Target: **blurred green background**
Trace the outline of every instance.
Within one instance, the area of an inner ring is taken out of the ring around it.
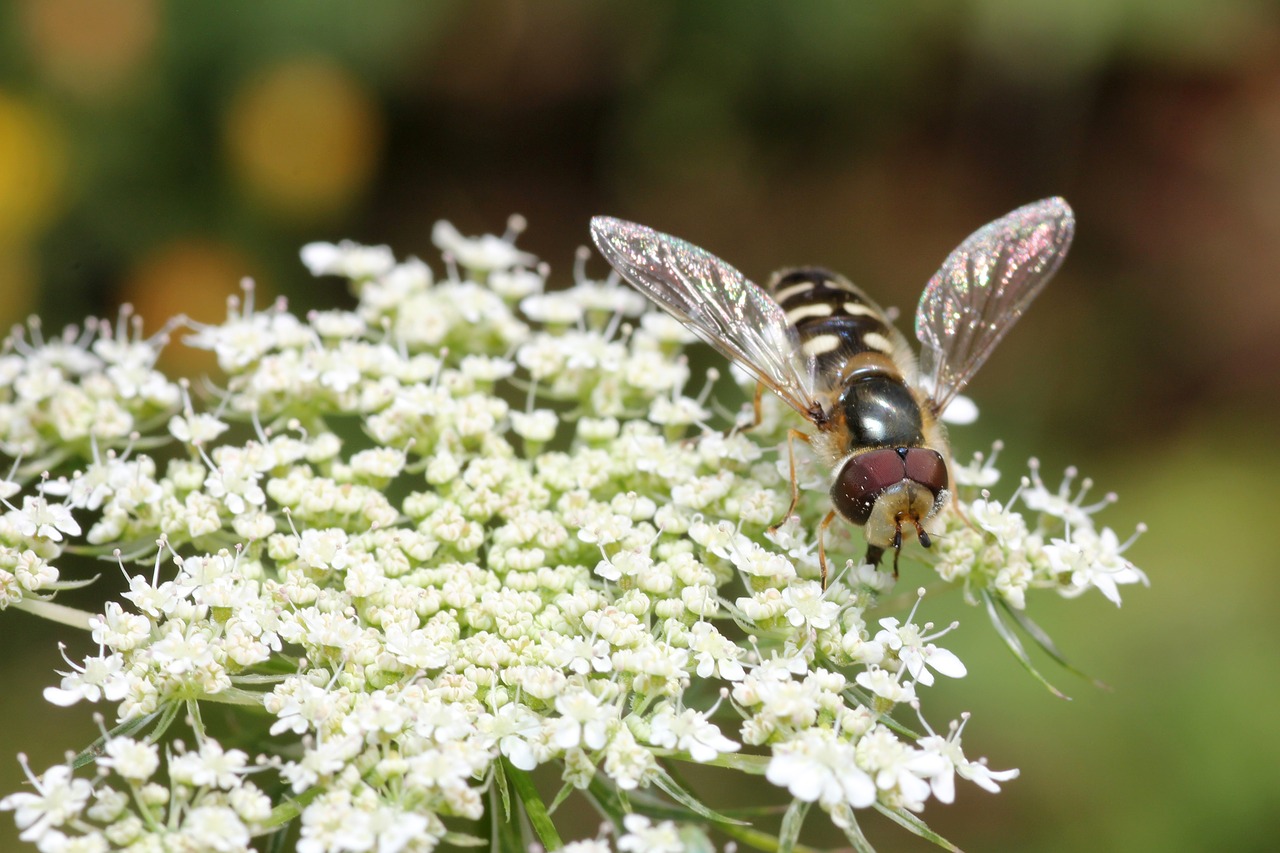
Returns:
[[[1126,588],[1122,610],[1102,600],[1033,599],[1032,609],[1076,662],[1115,688],[1100,692],[1045,665],[1076,701],[1055,700],[1020,670],[975,609],[952,636],[972,675],[929,696],[933,724],[970,709],[967,750],[1024,774],[996,798],[967,785],[952,809],[932,803],[925,816],[936,829],[970,851],[1273,850],[1280,827],[1280,729],[1265,720],[1280,704],[1277,417],[1280,383],[1280,7],[1260,0],[1006,0],[862,2],[378,2],[165,3],[155,0],[6,0],[0,13],[0,322],[40,313],[49,329],[134,302],[152,330],[177,311],[214,320],[245,274],[302,310],[347,298],[304,274],[296,250],[307,240],[352,238],[431,258],[430,224],[447,216],[465,233],[500,232],[513,211],[531,223],[521,242],[566,278],[591,214],[621,215],[691,239],[762,281],[778,265],[816,262],[842,271],[909,315],[921,287],[950,249],[974,228],[1018,205],[1053,193],[1068,197],[1078,215],[1077,241],[1063,270],[970,389],[985,413],[978,425],[952,431],[960,457],[1004,438],[1006,487],[1035,454],[1050,477],[1074,463],[1122,501],[1100,519],[1125,535],[1141,520],[1152,528],[1128,553],[1151,577],[1152,589]],[[0,790],[20,784],[14,753],[26,749],[41,769],[93,736],[87,715],[44,707],[38,690],[53,681],[56,634],[22,613],[0,616],[5,686],[0,692]],[[932,849],[874,820],[868,832],[883,850]],[[0,850],[16,844],[8,815],[0,823]]]

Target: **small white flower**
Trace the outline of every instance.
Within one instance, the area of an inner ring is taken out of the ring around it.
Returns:
[[[809,729],[791,740],[775,745],[765,776],[773,784],[787,789],[794,797],[807,802],[818,802],[827,807],[843,804],[856,808],[866,808],[876,801],[876,786],[869,774],[857,765],[854,746],[826,729]]]
[[[19,757],[35,793],[22,792],[9,795],[0,801],[0,809],[15,811],[14,820],[21,832],[19,838],[24,841],[40,843],[42,839],[57,832],[55,828],[77,819],[93,795],[93,786],[88,780],[75,778],[67,765],[56,765],[50,768],[40,777],[35,777],[27,766],[24,755]]]
[[[585,312],[583,305],[570,294],[563,292],[553,292],[551,293],[537,293],[525,297],[520,303],[520,309],[525,316],[536,322],[554,326],[566,326],[576,324],[583,319]]]
[[[623,791],[635,790],[648,781],[658,768],[657,761],[653,752],[650,748],[638,742],[626,725],[617,727],[605,750],[604,771]]]
[[[153,776],[159,767],[160,760],[157,746],[125,737],[116,737],[108,739],[104,748],[104,755],[98,757],[94,762],[100,767],[114,771],[124,778],[135,783],[145,782]]]
[[[636,814],[629,814],[622,819],[626,832],[618,838],[617,849],[626,853],[683,853],[688,847],[673,821],[664,821],[656,825],[647,817]]]
[[[22,508],[9,511],[19,535],[27,537],[38,537],[61,542],[64,534],[77,537],[82,531],[68,507],[59,503],[51,503],[42,496],[26,495],[23,500]]]
[[[1029,461],[1030,475],[1021,492],[1021,498],[1028,508],[1048,516],[1060,519],[1072,528],[1091,526],[1093,514],[1115,502],[1116,498],[1114,494],[1105,495],[1101,501],[1091,505],[1085,505],[1084,501],[1092,486],[1092,480],[1085,478],[1076,492],[1072,494],[1073,485],[1078,472],[1073,466],[1068,468],[1057,491],[1050,491],[1041,478],[1038,460],[1033,459]]]
[[[64,708],[82,700],[95,703],[103,699],[112,702],[117,702],[123,699],[128,688],[128,681],[123,671],[124,659],[119,653],[86,657],[83,666],[78,666],[67,659],[67,663],[73,668],[71,672],[59,673],[62,677],[60,688],[46,687],[43,694],[46,701]]]
[[[740,750],[740,745],[726,738],[716,726],[707,719],[705,713],[690,709],[677,712],[669,705],[663,705],[651,719],[650,741],[661,747],[686,751],[695,762],[708,762],[714,760],[719,754]]]
[[[561,718],[554,723],[554,741],[559,748],[568,749],[583,746],[590,749],[599,749],[606,744],[609,723],[618,716],[615,708],[602,704],[597,697],[583,690],[576,690],[556,697],[554,705]]]
[[[511,412],[512,430],[527,441],[543,443],[549,441],[554,437],[559,420],[553,411],[545,409],[539,409],[528,413],[518,412]]]
[[[916,696],[913,682],[901,680],[901,672],[895,673],[879,666],[872,665],[855,677],[856,683],[881,698],[896,704],[908,703],[915,700]]]
[[[698,663],[696,672],[700,678],[709,678],[716,676],[728,681],[741,681],[745,676],[745,671],[740,661],[742,649],[723,635],[709,622],[702,621],[694,624],[690,629],[689,645]]]
[[[217,742],[207,738],[201,744],[198,752],[180,754],[169,761],[169,770],[173,780],[199,787],[214,787],[229,791],[238,786],[243,775],[247,770],[248,755],[239,749],[226,750]]]
[[[204,445],[213,441],[229,428],[228,424],[215,416],[207,413],[191,414],[184,416],[175,416],[170,419],[168,426],[171,435],[185,443],[195,445]]]
[[[233,809],[227,806],[209,805],[201,805],[192,809],[185,815],[180,828],[180,834],[200,849],[230,853],[247,849],[251,838],[249,829]]]
[[[338,244],[319,242],[310,243],[303,247],[300,253],[302,262],[314,276],[329,275],[339,275],[355,280],[375,278],[388,272],[394,267],[394,257],[388,246],[365,246],[349,241],[343,241]]]
[[[1053,570],[1066,581],[1060,592],[1067,597],[1078,595],[1091,587],[1096,588],[1118,607],[1121,603],[1118,585],[1149,582],[1144,574],[1121,556],[1134,539],[1121,543],[1112,529],[1105,528],[1098,534],[1088,527],[1074,529],[1069,540],[1055,539],[1043,548]]]
[[[1026,523],[1020,514],[1003,506],[997,501],[978,499],[968,505],[967,512],[972,521],[984,530],[992,534],[1003,547],[1012,549],[1020,547],[1027,534]]]
[[[910,676],[918,682],[927,686],[932,685],[934,681],[930,668],[951,678],[965,677],[967,671],[963,663],[950,651],[937,646],[931,641],[943,635],[956,626],[955,624],[932,635],[924,634],[933,624],[927,622],[923,629],[909,620],[905,625],[893,616],[879,620],[882,630],[877,633],[875,640],[896,654]]]
[[[945,762],[934,752],[914,748],[902,742],[887,727],[880,725],[859,739],[856,750],[857,760],[860,766],[868,771],[874,779],[876,787],[883,791],[896,791],[906,808],[916,811],[922,809],[931,789],[929,780],[945,771]]]
[[[782,597],[787,607],[785,614],[787,620],[794,628],[803,626],[815,630],[823,630],[830,628],[840,609],[839,605],[824,598],[822,587],[817,581],[798,581],[791,584],[782,591]]]
[[[983,489],[990,488],[998,483],[1000,478],[1000,472],[994,467],[1000,452],[1003,448],[1003,442],[997,441],[993,443],[991,453],[987,455],[977,451],[968,465],[953,465],[953,472],[957,485]]]
[[[500,707],[494,714],[481,718],[479,729],[497,740],[500,751],[519,769],[528,771],[534,769],[539,763],[538,754],[534,744],[543,730],[542,718],[524,705],[517,703],[509,703]]]
[[[987,767],[985,759],[971,761],[965,757],[961,745],[961,734],[970,716],[965,713],[959,723],[952,723],[950,735],[945,738],[932,733],[919,739],[917,743],[920,748],[941,758],[941,765],[929,781],[934,795],[941,802],[951,804],[954,800],[954,777],[956,773],[992,793],[997,793],[1001,790],[998,783],[1016,778],[1019,774],[1019,770],[993,771]]]
[[[465,238],[449,221],[439,220],[433,226],[432,239],[436,246],[454,257],[461,266],[469,270],[484,272],[492,270],[506,270],[518,266],[530,267],[537,261],[532,255],[516,250],[511,240],[491,235],[485,235],[475,238]]]

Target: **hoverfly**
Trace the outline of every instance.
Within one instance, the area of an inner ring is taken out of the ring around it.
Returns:
[[[760,396],[765,386],[808,420],[817,432],[788,431],[793,499],[784,520],[792,514],[799,499],[793,441],[808,441],[834,471],[830,510],[818,528],[823,587],[827,580],[824,533],[837,515],[864,529],[869,564],[878,565],[888,548],[895,550],[894,575],[905,531],[914,533],[925,548],[931,545],[926,525],[949,501],[950,451],[940,417],[1062,263],[1074,233],[1074,215],[1064,199],[1054,197],[1021,207],[974,232],[952,252],[926,286],[917,308],[915,327],[921,349],[919,361],[881,308],[847,279],[820,268],[797,268],[775,273],[766,291],[717,257],[689,243],[638,224],[607,217],[593,217],[590,228],[597,247],[621,276],[759,381],[755,401],[756,424],[760,419]]]

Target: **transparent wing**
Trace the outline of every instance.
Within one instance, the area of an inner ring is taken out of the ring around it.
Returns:
[[[955,249],[926,286],[916,312],[916,335],[921,343],[920,368],[921,382],[928,388],[936,411],[941,411],[961,391],[1057,269],[1069,248],[1074,232],[1074,216],[1066,201],[1055,197],[1021,207],[974,232]]]
[[[592,237],[603,255],[626,280],[763,383],[795,409],[811,419],[819,404],[814,389],[813,360],[804,356],[794,329],[788,324],[783,310],[765,291],[721,259],[689,243],[638,224],[608,217],[594,217],[591,222]]]

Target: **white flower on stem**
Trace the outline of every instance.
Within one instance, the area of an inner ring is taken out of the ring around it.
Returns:
[[[514,247],[514,234],[502,237],[488,235],[472,238],[465,237],[448,221],[440,220],[432,228],[432,242],[444,252],[452,256],[463,268],[480,272],[496,270],[507,270],[518,266],[531,267],[537,262],[535,257]],[[513,217],[512,224],[519,225],[520,221]],[[514,227],[513,231],[522,230]]]
[[[1001,790],[998,783],[1017,778],[1019,770],[994,771],[988,768],[985,758],[973,762],[966,758],[961,747],[961,735],[970,715],[966,712],[958,723],[953,721],[950,726],[950,733],[946,738],[936,735],[929,728],[930,734],[916,741],[919,747],[938,756],[942,762],[941,768],[931,777],[930,782],[934,796],[941,802],[949,804],[953,802],[955,790],[954,777],[957,773],[963,778],[972,781],[980,787],[992,793],[997,793]]]
[[[719,754],[737,751],[741,746],[723,735],[718,727],[709,721],[705,713],[692,709],[687,709],[677,712],[670,704],[663,704],[650,720],[650,742],[665,748],[682,750],[688,753],[694,761],[705,763],[714,760]]]
[[[538,409],[527,413],[521,412],[511,412],[512,431],[527,441],[542,443],[548,442],[554,437],[559,420],[553,411],[545,409]]]
[[[344,703],[342,696],[335,691],[294,678],[278,686],[264,701],[265,709],[278,718],[268,731],[273,736],[288,732],[302,734],[320,729],[326,722],[335,717]]]
[[[930,669],[952,678],[963,678],[968,670],[955,654],[937,646],[932,642],[957,627],[957,622],[934,634],[925,633],[934,626],[930,622],[922,627],[912,621],[926,590],[920,588],[918,599],[906,623],[902,623],[895,617],[882,618],[879,623],[883,629],[876,634],[875,640],[889,650],[895,653],[909,675],[916,681],[927,686],[934,684],[934,679]]]
[[[549,651],[546,663],[582,675],[607,672],[613,669],[609,643],[602,639],[593,640],[583,637],[567,637],[556,642]]]
[[[59,672],[62,678],[59,688],[46,687],[42,695],[51,704],[66,707],[83,700],[94,703],[104,699],[116,703],[125,697],[128,687],[128,680],[124,672],[124,658],[118,653],[103,653],[85,658],[83,665],[77,665],[66,657],[65,646],[60,645],[63,658],[71,668],[72,672]]]
[[[81,529],[68,507],[60,503],[51,503],[43,496],[24,496],[21,509],[11,508],[9,514],[18,533],[25,537],[37,537],[55,541],[62,541],[64,533],[71,536],[81,535]]]
[[[968,505],[967,513],[975,525],[993,535],[1002,546],[1009,549],[1020,548],[1028,532],[1022,515],[1004,506],[1000,502],[983,498],[975,500]]]
[[[228,424],[214,415],[207,413],[189,413],[180,416],[176,415],[171,418],[168,424],[169,433],[183,443],[197,446],[209,444],[229,428]]]
[[[628,814],[622,819],[626,832],[618,838],[617,849],[626,853],[684,853],[688,848],[686,842],[675,823],[671,821],[664,821],[656,825],[646,816],[635,814]]]
[[[1067,468],[1057,491],[1050,491],[1041,478],[1039,461],[1032,458],[1029,462],[1030,477],[1024,480],[1020,495],[1023,502],[1030,509],[1063,521],[1071,528],[1092,526],[1091,516],[1117,500],[1116,494],[1109,493],[1093,505],[1085,505],[1084,501],[1093,484],[1092,480],[1087,477],[1081,481],[1079,489],[1073,495],[1072,488],[1078,472],[1075,467]]]
[[[301,260],[314,276],[329,275],[340,275],[353,280],[359,280],[376,278],[389,272],[395,265],[394,255],[388,246],[363,246],[347,239],[337,244],[322,242],[315,242],[305,245],[300,252]]]
[[[618,717],[616,708],[602,703],[596,696],[584,690],[579,689],[557,696],[554,705],[556,710],[561,716],[554,724],[554,742],[560,748],[569,749],[581,746],[590,749],[598,749],[604,746],[608,738],[609,725]]]
[[[225,750],[217,741],[207,738],[200,744],[199,752],[188,752],[173,757],[169,763],[169,773],[175,781],[199,787],[214,787],[224,790],[231,790],[239,785],[242,777],[248,770],[248,755],[239,749]]]
[[[875,695],[892,703],[899,704],[914,701],[916,697],[913,681],[902,681],[903,671],[893,672],[880,666],[872,665],[854,677],[857,684]]]
[[[45,837],[57,834],[55,829],[77,819],[93,796],[93,785],[88,779],[74,778],[72,769],[66,765],[54,765],[38,778],[32,773],[24,755],[19,755],[19,760],[34,792],[13,793],[0,801],[0,810],[15,811],[14,820],[20,831],[19,839],[40,844]]]
[[[350,556],[347,552],[348,542],[347,532],[339,528],[307,529],[302,531],[297,546],[298,558],[311,568],[323,570],[331,569],[341,571],[350,565]]]
[[[129,578],[129,591],[121,594],[122,598],[130,601],[139,612],[157,621],[173,612],[192,590],[183,588],[173,581],[165,581],[157,584],[141,575],[134,575]]]
[[[247,849],[251,838],[250,830],[232,807],[219,805],[200,805],[188,811],[183,818],[178,835],[187,842],[199,848],[219,853],[233,853]]]
[[[793,563],[781,554],[774,553],[741,534],[737,534],[732,539],[727,554],[735,567],[748,576],[760,578],[772,583],[779,584],[785,583],[796,577],[796,571]]]
[[[111,770],[133,783],[145,782],[153,776],[159,767],[160,761],[159,750],[155,744],[151,744],[125,737],[108,738],[104,748],[104,754],[95,759],[95,763],[101,768]]]
[[[690,627],[689,646],[698,663],[696,672],[700,678],[718,677],[728,681],[741,681],[745,676],[745,671],[739,660],[743,650],[723,635],[710,622],[700,621]]]
[[[605,749],[603,771],[624,791],[634,790],[646,783],[658,768],[657,760],[651,748],[639,742],[625,724],[616,728]]]
[[[127,652],[139,647],[149,638],[152,626],[148,618],[140,614],[126,612],[118,602],[107,602],[103,613],[90,618],[91,639],[100,645],[112,648],[119,652]]]
[[[519,306],[522,313],[532,321],[551,326],[568,326],[578,324],[585,316],[585,307],[570,294],[565,292],[553,292],[551,293],[535,293],[522,299]]]
[[[785,617],[792,626],[798,628],[803,626],[813,630],[824,630],[830,628],[839,612],[840,606],[824,597],[821,585],[816,581],[800,581],[792,583],[782,591],[782,597],[787,607]]]
[[[237,515],[246,511],[249,506],[260,507],[266,503],[266,495],[259,483],[261,473],[248,464],[247,460],[242,454],[223,454],[218,465],[207,476],[203,485],[209,496],[222,501],[230,512]]]
[[[533,770],[539,763],[540,746],[534,747],[543,730],[543,719],[526,706],[513,702],[501,706],[495,713],[481,718],[478,728],[486,735],[497,740],[499,751],[509,759],[514,766],[525,771]]]
[[[1100,533],[1086,527],[1077,528],[1071,532],[1069,540],[1055,539],[1044,548],[1053,571],[1065,581],[1059,592],[1066,597],[1075,597],[1090,588],[1097,588],[1107,599],[1120,606],[1121,602],[1118,584],[1148,583],[1146,575],[1121,556],[1144,529],[1141,525],[1134,536],[1122,544],[1111,528],[1104,528]]]
[[[828,729],[807,729],[791,740],[775,745],[766,772],[767,780],[777,786],[786,788],[792,796],[807,802],[818,802],[827,807],[843,804],[856,808],[866,808],[876,801],[876,786],[869,774],[858,766],[854,746]]]
[[[905,807],[914,811],[920,811],[931,791],[930,780],[945,770],[945,762],[934,752],[914,748],[902,742],[887,727],[880,725],[858,740],[856,751],[858,764],[872,775],[878,790],[896,792]]]
[[[970,463],[966,465],[953,465],[953,472],[956,483],[961,486],[983,489],[990,488],[998,483],[1000,478],[1000,471],[994,467],[1004,442],[995,441],[992,446],[990,454],[986,455],[981,452],[975,452]]]

